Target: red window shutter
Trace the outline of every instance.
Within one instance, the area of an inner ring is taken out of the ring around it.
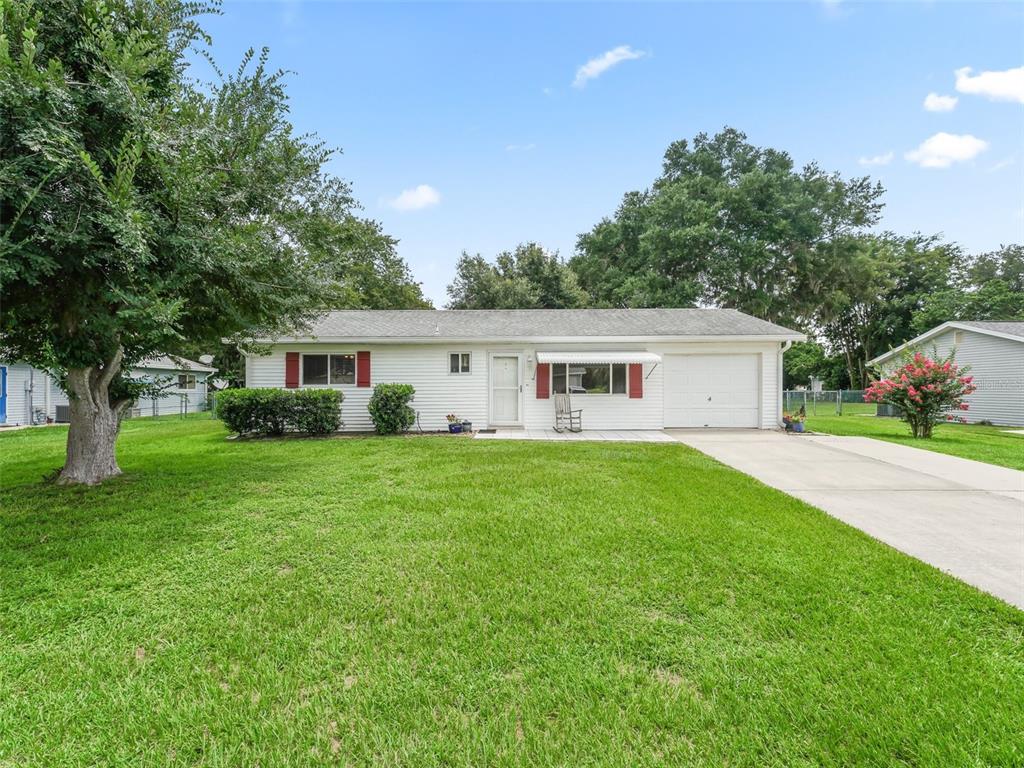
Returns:
[[[538,363],[536,367],[536,399],[548,399],[550,394],[550,364],[544,363]]]
[[[287,352],[285,364],[285,388],[295,388],[299,387],[300,377],[299,378],[300,355],[298,352]]]
[[[370,351],[358,351],[356,355],[357,370],[356,371],[356,385],[359,387],[369,387],[371,379],[371,372]]]
[[[642,364],[629,364],[628,374],[629,390],[629,398],[643,398],[643,368]]]

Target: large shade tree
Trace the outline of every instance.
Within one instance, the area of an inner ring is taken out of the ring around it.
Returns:
[[[886,233],[845,238],[830,250],[830,258],[819,265],[816,278],[821,281],[812,315],[812,326],[834,353],[844,358],[852,387],[866,387],[869,379],[868,361],[914,336],[915,319],[932,296],[949,289],[963,265],[963,254],[958,246],[941,241],[938,237],[917,235],[907,237]]]
[[[66,461],[58,480],[67,483],[95,483],[119,473],[114,447],[122,416],[140,390],[126,374],[131,365],[152,354],[255,332],[267,333],[302,324],[312,308],[332,306],[369,284],[399,282],[400,301],[423,301],[389,248],[379,251],[382,235],[374,224],[360,220],[348,185],[324,172],[332,152],[313,137],[296,135],[287,119],[287,102],[280,72],[267,71],[266,56],[249,54],[235,72],[203,86],[188,77],[187,55],[209,43],[195,19],[212,8],[173,0],[4,0],[0,5],[0,286],[0,358],[25,361],[55,372],[69,392],[71,417]],[[384,257],[365,259],[365,248]]]
[[[816,275],[821,260],[830,258],[831,243],[861,232],[878,222],[882,187],[866,177],[845,179],[812,163],[798,169],[787,152],[751,145],[744,134],[728,127],[713,137],[702,133],[691,141],[677,141],[666,150],[662,172],[648,190],[628,193],[614,217],[604,220],[579,238],[577,255],[569,262],[594,303],[615,306],[689,306],[700,304],[735,308],[768,320],[807,325],[814,306],[815,293],[821,284]]]

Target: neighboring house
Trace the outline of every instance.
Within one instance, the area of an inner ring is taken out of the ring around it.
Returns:
[[[68,397],[48,373],[24,363],[0,363],[0,424],[9,426],[68,420]],[[132,416],[150,416],[191,412],[205,408],[207,393],[207,379],[216,369],[178,357],[160,356],[145,360],[131,370],[132,378],[154,381],[167,380],[167,387],[159,398],[140,398],[131,411]]]
[[[944,357],[955,350],[955,362],[961,366],[969,365],[978,391],[966,398],[970,406],[969,410],[960,414],[970,422],[985,420],[1004,425],[1024,426],[1024,322],[951,321],[945,323],[870,361],[868,365],[875,365],[885,370],[896,366],[905,352],[916,351]]]
[[[373,429],[367,406],[374,385],[383,382],[409,383],[416,388],[414,406],[423,430],[444,429],[448,413],[473,421],[475,428],[501,427],[550,428],[555,420],[552,394],[569,392],[574,408],[582,408],[584,429],[660,429],[664,427],[699,427],[776,428],[781,420],[781,356],[792,342],[803,340],[805,335],[733,310],[701,309],[589,309],[579,310],[353,310],[324,313],[306,335],[257,341],[269,345],[269,354],[246,356],[245,373],[247,387],[330,387],[342,390],[344,429],[357,431]]]

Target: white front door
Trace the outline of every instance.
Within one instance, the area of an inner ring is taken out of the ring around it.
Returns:
[[[516,354],[495,354],[490,357],[490,379],[491,383],[490,404],[490,423],[496,425],[517,425],[521,423],[520,355]]]
[[[753,354],[719,355],[664,355],[664,427],[696,427],[757,428],[759,421],[759,373],[758,356]]]

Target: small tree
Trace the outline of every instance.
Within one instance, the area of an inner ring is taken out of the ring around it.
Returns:
[[[968,410],[969,405],[962,399],[976,391],[972,376],[965,375],[970,367],[958,367],[953,361],[952,354],[940,360],[934,360],[916,351],[912,356],[908,354],[891,375],[873,381],[865,393],[864,401],[891,405],[899,409],[903,419],[907,421],[915,438],[931,438],[934,423],[943,419],[952,420],[954,412]]]

